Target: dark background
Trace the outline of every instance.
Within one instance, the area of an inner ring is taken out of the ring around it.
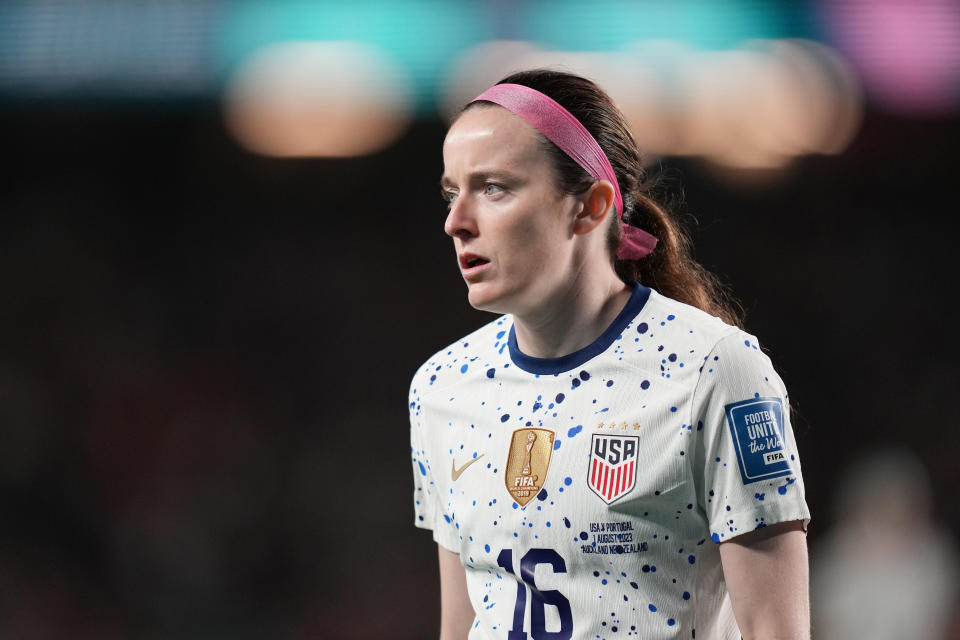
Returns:
[[[0,135],[8,163],[0,197],[0,440],[0,635],[7,637],[347,638],[432,637],[438,617],[435,544],[412,524],[406,393],[409,377],[425,357],[488,319],[469,307],[442,224],[444,213],[437,191],[444,124],[422,117],[397,144],[369,158],[341,160],[273,160],[250,155],[228,138],[214,104],[163,109],[8,104],[0,114]],[[956,151],[960,122],[955,116],[900,118],[869,109],[852,147],[839,157],[805,157],[758,183],[755,174],[721,172],[692,159],[662,161],[682,189],[699,259],[725,279],[746,309],[746,328],[760,337],[790,390],[813,523],[811,546],[832,526],[832,504],[844,469],[887,443],[914,451],[930,472],[938,521],[960,531],[955,403],[957,385]]]
[[[413,525],[406,391],[413,371],[431,354],[491,318],[469,308],[444,221],[438,186],[445,125],[436,114],[455,86],[476,82],[526,49],[489,42],[520,39],[549,64],[588,64],[632,100],[657,108],[640,117],[640,131],[670,130],[716,156],[657,158],[702,262],[721,277],[744,306],[746,328],[759,338],[789,388],[812,520],[809,537],[813,567],[838,532],[863,543],[843,560],[880,565],[895,597],[936,577],[900,581],[897,574],[930,539],[922,509],[899,509],[890,477],[857,488],[873,505],[850,508],[847,473],[885,447],[916,455],[929,477],[934,520],[955,548],[960,530],[957,355],[957,142],[960,138],[960,9],[948,0],[756,2],[373,0],[352,4],[328,0],[0,0],[0,429],[0,638],[193,639],[436,638],[439,604],[435,543]],[[308,122],[326,133],[346,90],[349,116],[414,119],[403,137],[371,156],[339,159],[270,159],[247,151],[224,123],[246,69],[275,43],[314,43],[259,77],[258,98],[283,98],[273,76],[296,78],[291,86],[328,111]],[[840,154],[800,156],[781,169],[722,170],[710,140],[744,138],[735,158],[805,142],[803,123],[834,129],[843,148],[842,109],[861,124]],[[821,82],[786,88],[731,62],[772,44],[795,53],[778,61]],[[883,535],[891,517],[900,533]]]

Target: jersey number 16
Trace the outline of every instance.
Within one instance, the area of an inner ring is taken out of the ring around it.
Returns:
[[[530,629],[533,640],[570,640],[573,632],[573,622],[569,600],[557,590],[542,590],[537,587],[535,581],[535,570],[537,565],[544,564],[550,565],[555,573],[566,573],[565,561],[555,550],[544,548],[532,548],[521,558],[519,575],[514,569],[512,549],[502,549],[498,556],[498,565],[517,577],[517,596],[514,611],[513,626],[508,635],[508,640],[527,640],[527,635],[523,630],[528,587],[531,594],[530,617]],[[545,608],[548,604],[556,607],[559,614],[560,624],[560,631],[547,631],[545,627]]]

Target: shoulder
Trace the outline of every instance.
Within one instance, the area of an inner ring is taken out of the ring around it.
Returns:
[[[668,345],[663,350],[664,366],[669,366],[669,359],[675,357],[686,362],[688,374],[683,378],[702,390],[706,386],[735,382],[734,387],[747,380],[756,380],[779,387],[780,383],[769,356],[762,350],[756,336],[692,306],[651,291],[649,302],[635,320],[639,334],[655,338],[651,345],[660,350],[660,345]]]
[[[743,331],[736,327],[728,324],[719,318],[693,306],[665,296],[655,290],[651,289],[648,301],[635,320],[636,329],[639,334],[656,333],[676,343],[689,344],[692,350],[700,353],[712,350],[718,343]]]
[[[737,327],[731,327],[718,336],[701,361],[693,398],[695,405],[718,404],[728,408],[736,404],[775,399],[780,406],[785,406],[790,401],[787,391],[769,356],[761,348],[757,337]]]
[[[512,324],[512,316],[505,315],[498,317],[478,329],[437,351],[419,366],[411,381],[411,395],[431,389],[445,388],[453,384],[458,384],[477,375],[484,375],[487,369],[503,359],[506,354],[509,331]]]

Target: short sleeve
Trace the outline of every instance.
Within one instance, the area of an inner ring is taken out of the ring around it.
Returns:
[[[810,517],[806,502],[799,458],[790,419],[789,399],[783,384],[767,356],[759,348],[755,337],[738,330],[719,340],[704,362],[693,398],[693,424],[697,424],[698,436],[697,466],[699,499],[708,519],[712,540],[718,543],[767,525],[800,519],[805,529]]]
[[[432,464],[428,422],[418,388],[419,375],[414,377],[410,388],[409,401],[411,451],[414,485],[414,522],[417,527],[432,530],[434,540],[447,549],[459,554],[460,542],[455,525],[449,515],[444,513],[440,504],[439,487],[434,477],[434,469]]]

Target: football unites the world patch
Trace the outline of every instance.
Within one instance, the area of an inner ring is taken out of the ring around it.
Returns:
[[[524,506],[538,494],[544,485],[553,449],[554,439],[554,431],[538,428],[527,428],[514,431],[511,441],[504,477],[507,490],[518,505]]]
[[[742,479],[745,484],[789,475],[791,471],[783,436],[783,404],[780,398],[755,398],[726,405],[725,410]]]
[[[596,434],[592,435],[590,460],[588,470],[588,485],[591,490],[608,504],[622,497],[634,488],[636,481],[639,436]]]

